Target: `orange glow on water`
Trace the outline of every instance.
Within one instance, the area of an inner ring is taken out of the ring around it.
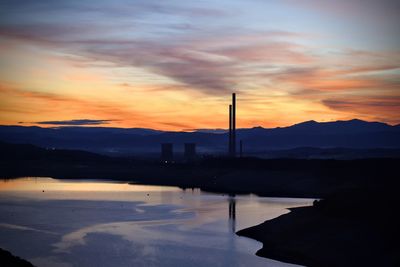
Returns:
[[[100,182],[92,181],[88,182],[80,180],[79,181],[57,180],[56,179],[39,177],[38,178],[32,177],[26,177],[28,178],[10,179],[3,179],[0,183],[0,192],[29,191],[33,191],[37,192],[44,191],[62,191],[69,192],[67,191],[82,192],[159,192],[167,190],[179,191],[180,189],[172,187],[158,186],[152,186],[138,185],[119,182],[106,182],[102,181]]]

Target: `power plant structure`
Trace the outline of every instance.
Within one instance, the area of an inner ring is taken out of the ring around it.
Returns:
[[[237,157],[236,131],[236,94],[232,92],[232,101],[229,107],[229,139],[228,156],[233,158]],[[161,161],[165,163],[173,163],[174,161],[173,143],[161,143]],[[187,162],[191,162],[197,158],[196,147],[196,143],[184,143],[183,160]],[[243,143],[240,139],[240,148],[239,146],[240,157],[244,156],[243,155]],[[177,159],[181,158],[181,156]]]
[[[185,161],[189,162],[195,160],[196,158],[196,144],[194,143],[185,143],[184,146],[184,157]]]
[[[228,148],[229,153],[228,153],[230,157],[236,157],[236,95],[234,92],[232,95],[232,103],[233,104],[229,105],[229,150]]]
[[[196,160],[197,158],[196,147],[196,143],[184,143],[183,158],[182,157],[182,152],[178,151],[177,155],[174,155],[174,144],[172,143],[162,143],[161,146],[161,162],[166,163],[173,163],[177,160],[178,161],[192,162]]]
[[[167,163],[172,162],[173,160],[173,144],[171,143],[162,143],[161,146],[161,161]]]

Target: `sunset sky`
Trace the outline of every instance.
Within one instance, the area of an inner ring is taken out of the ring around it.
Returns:
[[[344,0],[327,1],[315,0],[264,0],[182,1],[141,0],[133,1],[114,0],[78,1],[44,0],[38,1],[0,0],[0,125],[37,125],[48,127],[68,124],[119,127],[141,127],[168,130],[186,130],[198,128],[226,128],[228,123],[228,107],[231,92],[237,92],[238,110],[238,127],[262,126],[267,127],[285,126],[308,120],[324,121],[343,120],[356,118],[393,124],[400,124],[400,0]]]

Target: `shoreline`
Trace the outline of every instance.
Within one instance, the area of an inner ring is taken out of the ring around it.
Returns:
[[[336,192],[340,192],[349,188],[363,186],[383,177],[382,183],[392,182],[396,168],[400,163],[400,159],[374,159],[341,161],[331,160],[257,159],[253,158],[231,159],[218,158],[191,163],[164,164],[156,162],[142,161],[133,161],[125,159],[103,157],[95,160],[74,158],[72,155],[67,158],[60,159],[47,157],[43,159],[9,159],[5,157],[0,163],[0,174],[4,179],[28,176],[51,177],[58,179],[100,179],[125,181],[138,184],[176,186],[183,188],[199,188],[204,191],[229,194],[248,194],[252,193],[260,196],[271,197],[322,198]]]
[[[235,234],[257,240],[263,244],[262,248],[256,252],[257,256],[274,259],[280,261],[312,267],[323,266],[327,267],[352,266],[399,266],[400,260],[398,253],[400,247],[396,241],[400,238],[398,227],[400,220],[393,212],[396,195],[383,195],[388,192],[371,191],[359,193],[354,192],[345,194],[339,194],[329,197],[325,200],[314,201],[314,205],[309,207],[291,208],[289,213],[283,215],[255,226],[240,230]],[[371,210],[378,212],[371,217]],[[368,201],[373,195],[373,201]]]
[[[255,255],[280,261],[287,263],[309,266],[326,266],[309,256],[310,252],[306,253],[302,253],[298,251],[298,247],[289,247],[278,241],[283,235],[280,229],[284,223],[287,226],[289,219],[293,225],[294,225],[307,216],[305,210],[299,210],[307,207],[297,208],[289,209],[290,213],[285,214],[264,222],[258,225],[243,229],[235,233],[239,236],[250,238],[262,243],[262,248],[256,251]]]

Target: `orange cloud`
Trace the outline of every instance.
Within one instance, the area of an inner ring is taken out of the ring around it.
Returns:
[[[371,97],[358,98],[355,96],[345,98],[341,97],[329,99],[326,99],[322,101],[326,106],[334,110],[337,110],[345,114],[347,114],[347,118],[353,118],[356,116],[361,119],[376,121],[384,121],[393,124],[400,124],[400,116],[394,117],[393,114],[400,114],[400,96],[390,97],[377,97],[369,96]]]
[[[71,118],[82,117],[82,114],[89,118],[110,119],[120,119],[124,122],[135,122],[142,125],[146,125],[150,126],[152,120],[149,116],[130,109],[119,106],[112,102],[83,99],[44,92],[28,91],[3,85],[0,85],[0,94],[2,101],[0,108],[0,112],[8,116],[1,116],[1,123],[6,124],[17,121],[23,121],[27,122],[31,121],[50,120],[62,120],[66,118]],[[127,126],[122,123],[121,126]]]

